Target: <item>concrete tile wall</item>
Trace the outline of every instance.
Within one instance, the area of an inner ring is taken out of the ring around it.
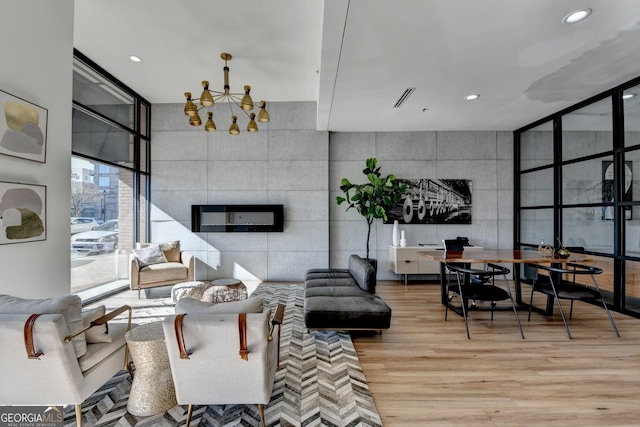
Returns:
[[[347,177],[355,182],[360,182],[366,157],[378,157],[383,173],[392,173],[401,178],[459,178],[473,180],[473,225],[409,225],[404,227],[410,244],[439,242],[446,237],[465,235],[478,245],[495,248],[511,248],[513,232],[513,149],[511,132],[380,132],[330,133],[315,131],[315,102],[271,103],[269,110],[272,121],[253,135],[242,132],[237,138],[227,135],[224,110],[213,113],[219,131],[211,134],[188,125],[180,104],[154,104],[152,114],[152,241],[181,239],[184,248],[198,256],[196,277],[206,280],[223,277],[235,277],[242,280],[300,281],[308,268],[345,267],[350,253],[365,255],[367,225],[360,215],[336,204],[341,178]],[[224,203],[284,204],[285,210],[285,229],[283,233],[191,233],[190,204],[220,204]],[[376,221],[372,228],[370,249],[379,262],[379,279],[396,279],[387,268],[392,226]]]
[[[214,107],[214,119],[218,128],[216,133],[206,133],[202,127],[191,127],[182,112],[183,104],[154,104],[152,111],[152,148],[151,211],[152,241],[180,239],[184,248],[197,256],[196,277],[202,280],[231,277],[247,281],[297,281],[302,279],[307,268],[328,267],[329,239],[328,206],[328,133],[315,131],[316,108],[314,102],[269,103],[270,124],[259,124],[260,131],[255,135],[243,132],[238,136],[228,135],[228,106]],[[284,204],[284,233],[191,233],[191,204]],[[241,128],[246,125],[241,116],[238,121]]]
[[[472,225],[405,225],[400,228],[405,230],[409,245],[421,243],[440,243],[443,238],[466,236],[475,244],[490,248],[511,248],[513,232],[513,140],[512,132],[407,132],[401,133],[330,133],[329,160],[330,266],[336,268],[344,268],[351,253],[365,254],[367,224],[356,211],[345,212],[343,207],[337,205],[335,198],[342,194],[339,190],[340,180],[345,176],[353,182],[361,182],[363,178],[364,160],[369,157],[376,157],[384,175],[391,173],[400,178],[413,179],[421,178],[472,179],[473,193]],[[392,225],[377,221],[373,224],[370,245],[370,255],[378,259],[378,279],[398,279],[388,268],[388,246],[392,240]]]

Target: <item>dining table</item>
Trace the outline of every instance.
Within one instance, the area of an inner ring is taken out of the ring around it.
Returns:
[[[456,251],[436,249],[438,250],[430,250],[418,251],[417,254],[440,263],[441,303],[460,314],[458,310],[450,304],[448,297],[447,280],[447,263],[456,263],[468,265],[482,263],[513,264],[513,276],[515,285],[516,303],[520,306],[529,308],[529,304],[524,302],[522,296],[521,278],[520,269],[523,264],[543,264],[558,265],[568,263],[579,263],[592,262],[593,259],[583,254],[571,254],[567,257],[560,257],[556,255],[544,255],[535,250],[497,249],[479,249]],[[554,300],[552,296],[548,296],[545,309],[533,306],[532,309],[547,315],[552,315]]]

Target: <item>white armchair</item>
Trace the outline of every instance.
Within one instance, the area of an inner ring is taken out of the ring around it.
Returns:
[[[0,364],[2,371],[2,383],[0,387],[0,403],[10,405],[45,406],[75,404],[77,427],[82,425],[82,402],[122,369],[130,369],[124,335],[131,326],[131,308],[124,306],[108,314],[89,320],[87,325],[70,333],[70,329],[76,329],[72,319],[69,300],[74,300],[71,305],[77,305],[77,315],[81,316],[78,296],[70,295],[62,298],[43,300],[27,300],[6,296],[0,296]],[[91,328],[106,328],[106,322],[129,310],[129,323],[108,323],[108,332],[100,334],[99,342],[87,342],[84,336]],[[43,311],[24,311],[39,306]],[[82,338],[86,344],[78,345],[78,338]],[[80,347],[85,352],[78,357]],[[62,312],[56,309],[62,307]]]
[[[165,337],[178,404],[189,404],[186,426],[189,427],[194,404],[202,405],[215,404],[258,404],[262,425],[264,426],[264,405],[270,401],[279,357],[280,326],[284,312],[284,306],[279,305],[270,324],[270,309],[259,313],[221,314],[202,312],[167,316],[163,322]],[[235,303],[224,303],[217,306]]]

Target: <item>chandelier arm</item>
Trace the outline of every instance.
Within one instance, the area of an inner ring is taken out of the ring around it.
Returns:
[[[244,109],[243,110],[240,104],[235,98],[231,97],[229,97],[235,104],[246,116],[250,118],[249,112],[248,114]]]

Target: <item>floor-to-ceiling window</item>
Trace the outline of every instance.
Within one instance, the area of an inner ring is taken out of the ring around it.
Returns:
[[[516,159],[515,164],[515,208],[516,220],[514,247],[534,248],[543,241],[557,246],[561,244],[573,251],[588,254],[605,273],[597,277],[608,304],[617,310],[640,317],[640,184],[633,173],[640,173],[640,79],[636,79],[565,110],[518,130],[514,134]]]
[[[106,292],[128,286],[128,258],[135,241],[146,241],[148,232],[149,154],[150,104],[145,100],[76,50],[74,57],[71,182],[71,234],[70,239],[72,292],[86,291],[91,288]]]

